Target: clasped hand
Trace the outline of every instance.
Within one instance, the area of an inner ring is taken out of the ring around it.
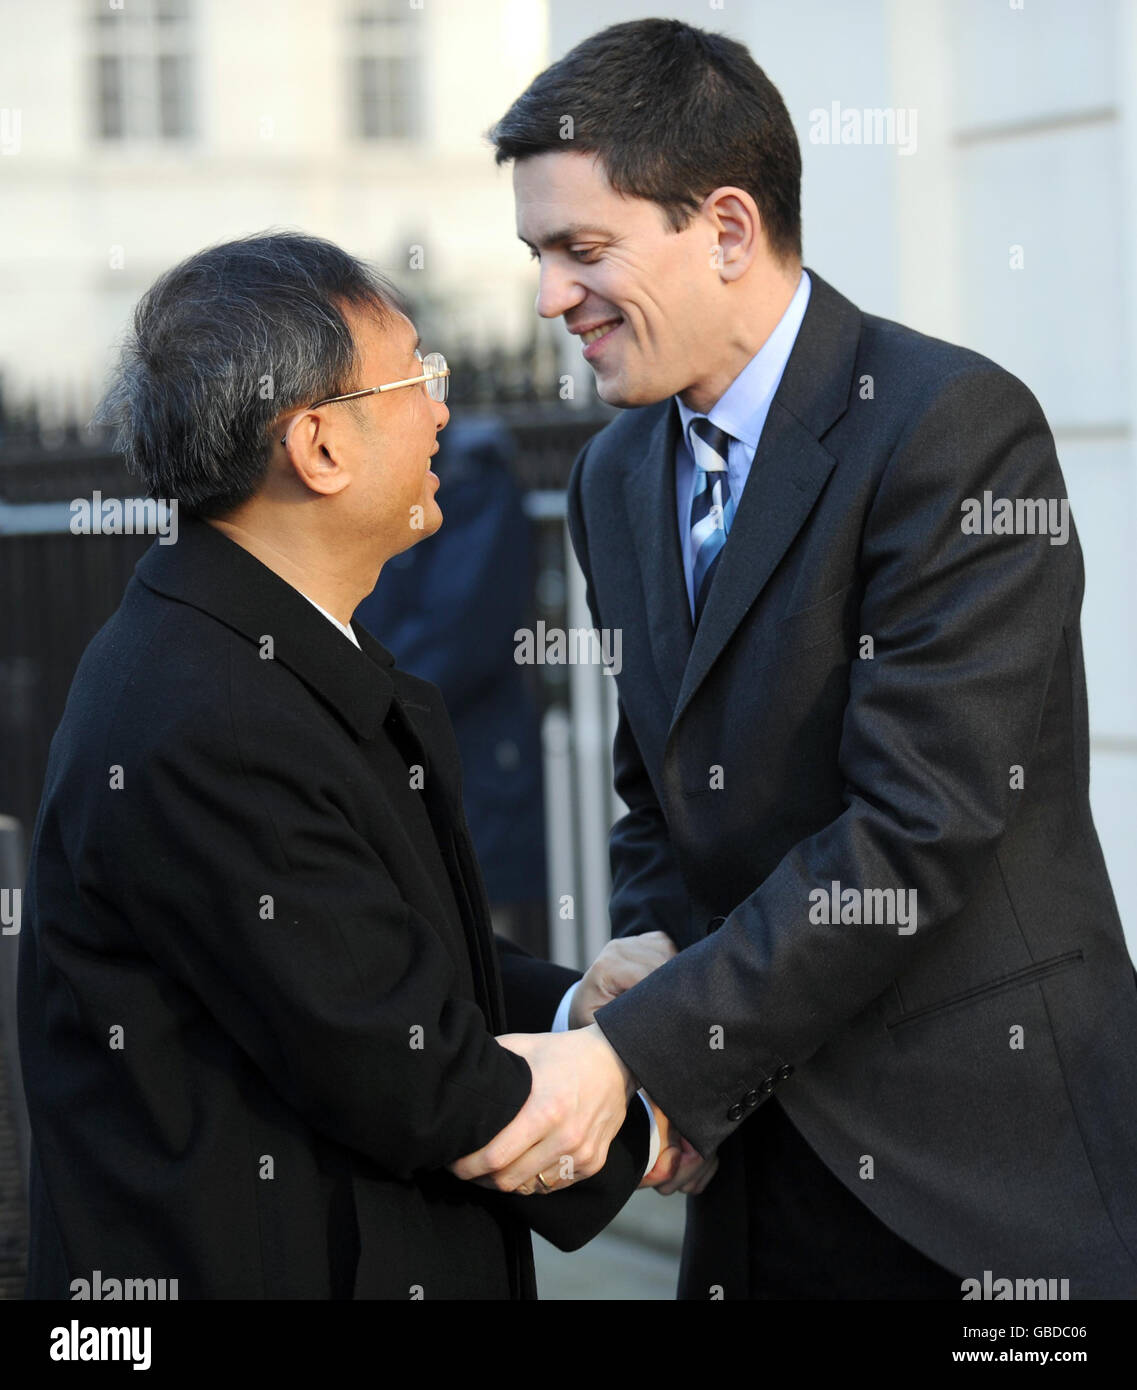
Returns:
[[[637,1089],[635,1080],[596,1024],[565,1033],[502,1035],[496,1041],[526,1060],[533,1076],[529,1097],[513,1120],[482,1149],[449,1165],[457,1177],[505,1192],[547,1191],[591,1176],[603,1166],[612,1139],[623,1124],[628,1103]]]
[[[570,1032],[502,1035],[496,1041],[526,1060],[533,1076],[529,1097],[514,1119],[483,1148],[448,1165],[457,1177],[494,1190],[524,1194],[548,1193],[594,1175],[604,1166],[610,1144],[624,1122],[626,1110],[637,1089],[637,1081],[593,1020],[596,1010],[630,988],[677,953],[666,933],[653,932],[614,940],[605,947],[576,988],[570,1010]],[[647,1097],[659,1129],[660,1151],[656,1162],[639,1186],[656,1188],[661,1194],[702,1192],[717,1167],[717,1156],[704,1159],[670,1124],[666,1116]]]

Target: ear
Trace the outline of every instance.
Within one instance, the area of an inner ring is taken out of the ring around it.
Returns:
[[[724,282],[736,281],[744,276],[760,252],[763,238],[760,215],[753,197],[744,190],[730,185],[713,190],[704,201],[702,212],[710,220],[713,239],[713,262]]]
[[[340,492],[350,484],[353,475],[347,443],[349,438],[342,428],[338,429],[331,419],[318,410],[306,412],[292,423],[286,434],[285,455],[295,480],[308,491],[330,496]]]

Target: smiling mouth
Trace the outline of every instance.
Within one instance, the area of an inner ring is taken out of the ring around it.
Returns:
[[[623,318],[617,318],[600,325],[582,334],[581,341],[583,346],[587,346],[612,331],[623,322]]]

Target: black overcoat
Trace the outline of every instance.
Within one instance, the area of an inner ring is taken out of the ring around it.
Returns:
[[[591,1238],[632,1193],[647,1157],[646,1113],[635,1103],[600,1175],[554,1196],[511,1197],[456,1180],[444,1165],[484,1144],[515,1116],[531,1088],[528,1062],[494,1042],[495,1033],[548,1029],[570,973],[495,942],[462,808],[457,747],[436,686],[397,671],[388,652],[357,625],[358,651],[306,598],[213,526],[183,517],[176,544],[155,543],[140,562],[120,606],[83,655],[53,744],[31,852],[20,957],[19,1037],[33,1139],[29,1297],[69,1297],[72,1279],[177,1278],[179,1298],[517,1298],[535,1294],[528,1224],[566,1249]]]

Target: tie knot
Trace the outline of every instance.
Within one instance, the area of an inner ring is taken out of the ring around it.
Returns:
[[[696,417],[690,423],[691,450],[697,466],[706,471],[720,471],[726,468],[728,463],[729,447],[732,437],[725,431],[711,423],[707,417]]]

